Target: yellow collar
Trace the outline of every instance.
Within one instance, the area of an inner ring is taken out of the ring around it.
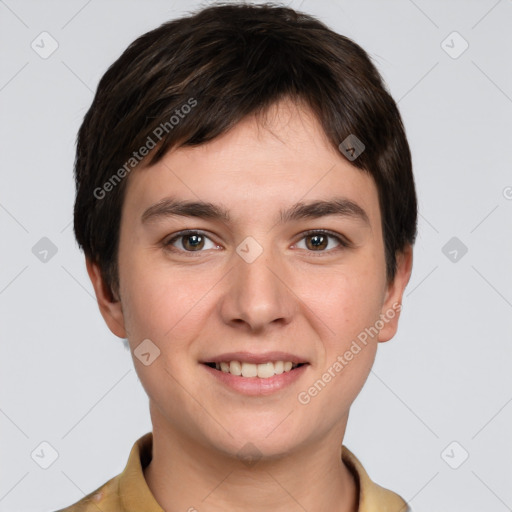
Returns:
[[[137,440],[132,447],[127,463],[123,472],[116,476],[72,506],[56,512],[96,512],[100,510],[106,512],[164,512],[155,499],[145,480],[143,470],[151,462],[152,455],[153,433],[148,432]],[[359,490],[359,505],[358,512],[411,512],[405,501],[397,494],[374,483],[369,477],[361,463],[351,451],[343,445],[342,450],[342,459],[354,476]]]

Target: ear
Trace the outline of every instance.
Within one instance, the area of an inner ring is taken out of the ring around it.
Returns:
[[[379,333],[378,342],[384,342],[389,341],[396,334],[398,327],[398,322],[402,305],[402,298],[405,288],[409,281],[412,271],[413,251],[411,245],[407,245],[403,250],[396,255],[397,261],[397,268],[395,276],[392,282],[387,284],[385,298],[382,308],[380,317],[384,325]]]
[[[113,334],[121,338],[127,337],[124,325],[124,317],[122,309],[121,301],[115,298],[110,288],[104,281],[98,264],[86,258],[86,263],[87,271],[93,285],[100,311],[107,325]]]

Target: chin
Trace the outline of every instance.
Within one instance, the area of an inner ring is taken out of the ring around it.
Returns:
[[[256,459],[264,458],[269,460],[281,458],[294,451],[300,445],[306,441],[305,430],[297,428],[296,424],[289,423],[287,416],[289,412],[285,414],[266,414],[264,418],[256,418],[248,414],[234,422],[234,418],[226,419],[219,418],[223,425],[228,425],[227,432],[222,429],[216,429],[218,436],[210,437],[207,442],[218,450],[230,457]]]
[[[215,444],[215,448],[230,458],[235,458],[250,465],[258,461],[269,461],[281,459],[293,452],[296,447],[296,442],[288,436],[271,439],[269,438],[248,435],[246,436],[242,435],[234,439],[225,439]]]

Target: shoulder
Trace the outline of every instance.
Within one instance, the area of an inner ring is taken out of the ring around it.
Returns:
[[[123,472],[114,477],[75,503],[54,512],[122,512],[128,509],[133,510],[143,509],[148,512],[163,512],[154,498],[145,481],[143,471],[151,459],[152,449],[152,431],[144,435],[133,444],[129,457]]]
[[[120,474],[110,480],[75,503],[54,512],[98,512],[99,509],[103,512],[120,512],[122,504],[119,501],[119,482]]]

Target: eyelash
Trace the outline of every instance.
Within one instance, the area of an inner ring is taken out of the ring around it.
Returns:
[[[352,245],[349,241],[337,233],[327,230],[309,230],[301,234],[302,235],[298,242],[309,236],[314,235],[324,235],[335,239],[340,244],[341,248],[326,250],[312,251],[314,250],[308,250],[306,251],[313,254],[311,255],[317,256],[314,253],[318,252],[318,256],[325,254],[329,254],[335,251],[351,247]],[[189,251],[178,249],[172,245],[176,241],[187,236],[199,235],[209,239],[214,243],[204,232],[196,230],[185,230],[174,235],[174,236],[163,243],[164,247],[174,252],[176,252],[190,256],[204,252],[204,250],[193,251]]]

